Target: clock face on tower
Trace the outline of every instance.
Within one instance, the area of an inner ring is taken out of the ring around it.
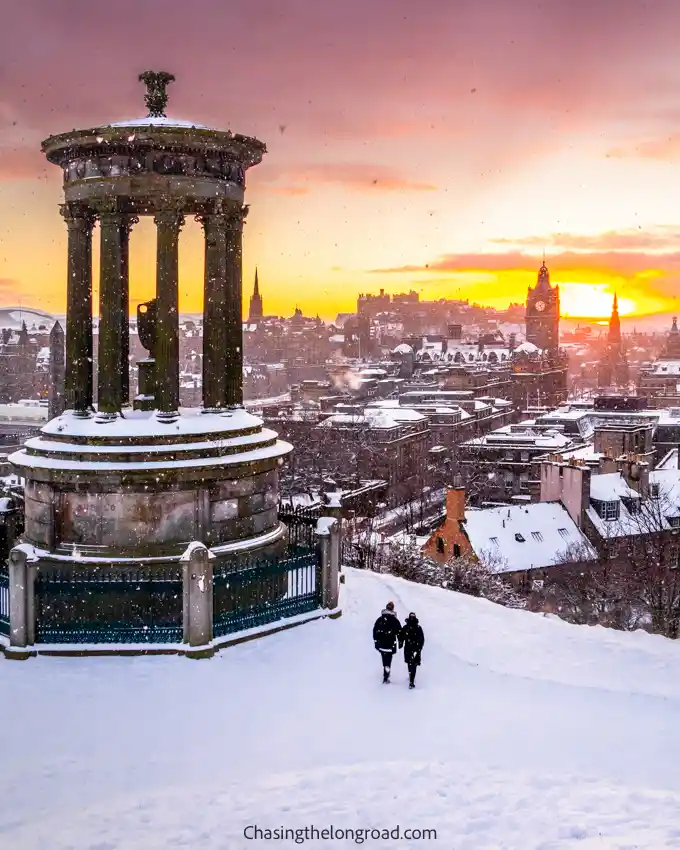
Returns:
[[[535,309],[539,312],[543,312],[546,308],[546,303],[540,300],[535,303]]]

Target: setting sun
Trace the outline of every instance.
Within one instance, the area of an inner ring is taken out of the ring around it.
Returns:
[[[586,285],[578,283],[567,282],[560,284],[560,303],[562,316],[597,318],[609,317],[611,313],[614,294],[606,284],[598,284]],[[618,303],[619,315],[624,316],[632,315],[638,312],[636,303],[632,300],[624,297],[618,297]]]

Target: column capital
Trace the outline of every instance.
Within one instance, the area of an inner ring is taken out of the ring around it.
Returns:
[[[238,208],[229,210],[227,214],[227,225],[229,230],[238,230],[242,229],[244,222],[249,210],[249,206],[245,205]]]
[[[157,210],[154,216],[154,222],[157,227],[162,227],[179,232],[183,225],[185,220],[182,210],[178,208],[170,207]]]
[[[96,221],[96,212],[84,204],[70,203],[59,204],[60,212],[65,221],[69,229],[73,228],[87,232],[92,230]]]
[[[124,214],[121,218],[121,227],[125,235],[129,235],[134,225],[139,224],[139,216],[132,214]]]

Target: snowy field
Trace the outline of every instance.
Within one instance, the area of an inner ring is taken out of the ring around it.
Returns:
[[[33,659],[25,663],[0,661],[0,846],[19,850],[128,850],[373,847],[466,850],[668,850],[680,848],[680,645],[657,637],[581,627],[374,574],[348,571],[341,620],[321,621],[231,649],[208,661],[166,658]],[[403,617],[412,609],[420,616],[427,638],[416,690],[409,692],[404,662],[398,657],[391,685],[383,685],[370,633],[373,621],[389,598]],[[435,829],[438,840],[307,840],[246,840],[244,830],[249,824],[264,829]]]

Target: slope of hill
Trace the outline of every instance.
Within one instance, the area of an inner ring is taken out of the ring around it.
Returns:
[[[0,844],[25,850],[156,850],[178,847],[224,850],[261,847],[348,847],[537,850],[668,850],[680,847],[680,645],[658,637],[584,628],[376,574],[348,571],[342,619],[319,622],[228,650],[209,662],[180,659],[34,659],[25,663],[0,661]],[[427,639],[416,691],[407,690],[404,662],[398,657],[391,685],[380,684],[380,663],[371,641],[372,622],[390,597],[403,617],[412,609],[421,617]],[[248,824],[263,829],[401,829],[401,838],[253,841],[243,835]],[[404,838],[406,829],[436,829],[437,841]]]

